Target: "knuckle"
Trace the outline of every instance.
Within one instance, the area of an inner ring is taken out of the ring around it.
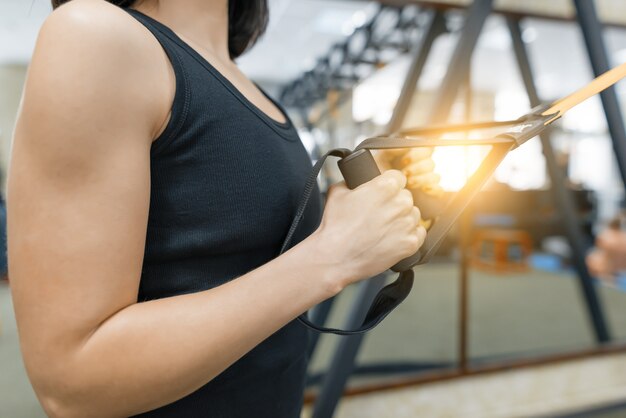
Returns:
[[[402,204],[408,208],[410,208],[414,207],[413,195],[410,191],[406,189],[402,189],[399,193],[399,197],[401,200]]]
[[[398,189],[398,181],[392,176],[386,175],[388,176],[381,176],[381,177],[377,183],[378,187],[383,190],[386,191],[392,192]]]
[[[394,184],[395,182],[394,178],[388,174],[390,172],[388,171],[376,178],[376,184],[377,184],[383,187],[388,187]]]
[[[421,213],[420,209],[416,206],[413,206],[413,208],[412,212],[414,217],[419,221],[421,218]]]
[[[426,239],[428,233],[425,227],[420,225],[417,229],[417,234],[420,241],[420,246],[423,245]]]
[[[413,254],[419,250],[421,244],[418,236],[414,233],[413,233],[409,235],[408,236],[406,240],[406,248],[408,255],[409,255]]]
[[[415,219],[413,217],[409,216],[404,216],[401,221],[403,229],[411,231],[416,227]]]
[[[393,179],[396,184],[401,182],[403,181],[405,177],[402,173],[402,172],[398,170],[393,169],[386,172],[384,173],[388,175],[388,177],[389,177]]]

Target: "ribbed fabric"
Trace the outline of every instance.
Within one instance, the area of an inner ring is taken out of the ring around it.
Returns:
[[[211,289],[261,266],[276,257],[287,232],[311,165],[310,159],[291,122],[280,123],[270,118],[242,95],[226,78],[164,25],[136,11],[126,10],[152,32],[167,53],[176,74],[176,90],[171,119],[163,134],[154,142],[151,152],[151,194],[145,253],[139,293],[139,302]],[[306,362],[307,330],[295,321],[275,333],[216,378],[194,393],[174,403],[141,415],[145,417],[180,417],[244,418],[256,417],[289,418],[300,417]],[[296,240],[301,241],[318,227],[321,213],[319,191],[315,192],[315,201],[310,206]]]

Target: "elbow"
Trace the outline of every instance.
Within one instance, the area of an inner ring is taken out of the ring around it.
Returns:
[[[90,416],[88,412],[80,409],[76,403],[69,401],[64,397],[51,393],[47,393],[45,394],[38,394],[39,401],[44,411],[49,418],[74,418]]]
[[[39,401],[46,415],[50,418],[83,418],[87,417],[94,418],[102,418],[114,416],[112,411],[105,409],[96,409],[95,405],[90,401],[90,397],[83,394],[78,397],[55,394],[38,394]]]
[[[120,415],[114,406],[107,403],[106,399],[103,399],[102,380],[94,379],[91,365],[79,356],[74,348],[65,346],[63,356],[56,350],[35,353],[31,350],[23,350],[24,363],[33,388],[40,404],[47,416],[51,418],[96,418],[116,416]],[[23,345],[23,349],[29,347]],[[110,407],[102,407],[106,404]]]
[[[84,387],[82,390],[69,378],[49,378],[44,381],[33,378],[33,386],[39,401],[44,411],[49,418],[73,418],[96,417],[102,413],[95,413],[90,407],[89,394],[85,392]]]
[[[77,376],[69,376],[65,373],[43,379],[33,379],[33,388],[44,411],[49,418],[107,418],[132,415],[123,413],[112,404],[101,398],[102,394],[101,386],[88,382]]]
[[[60,397],[53,394],[38,394],[39,401],[44,411],[49,418],[71,418],[80,416],[70,404]]]
[[[94,406],[98,399],[94,394],[94,385],[86,371],[87,367],[84,362],[79,360],[74,346],[56,344],[47,339],[41,343],[47,349],[39,350],[33,349],[37,346],[29,341],[22,341],[22,354],[24,363],[30,382],[40,404],[47,416],[51,418],[97,417],[102,415],[103,410],[93,413]]]

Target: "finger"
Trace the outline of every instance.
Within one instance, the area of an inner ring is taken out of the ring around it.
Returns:
[[[440,176],[438,174],[430,172],[430,173],[423,174],[414,176],[410,176],[407,180],[407,184],[406,187],[410,189],[431,187],[432,188],[436,188],[440,180]]]
[[[417,227],[417,233],[419,241],[419,246],[421,247],[424,243],[427,236],[427,230],[421,225]]]
[[[436,184],[425,185],[421,187],[421,190],[425,192],[427,194],[431,196],[440,197],[445,193],[444,189],[442,188],[440,184],[436,183]]]
[[[399,163],[401,167],[404,167],[430,157],[432,155],[433,149],[432,147],[418,147],[416,148],[412,148],[408,151],[399,159]]]
[[[408,177],[427,173],[433,171],[435,166],[434,162],[431,158],[427,158],[418,162],[410,164],[402,169],[403,174]]]
[[[372,154],[377,165],[380,171],[383,172],[388,170],[394,168],[394,162],[396,160],[407,152],[407,149],[386,149],[382,150],[373,150]]]
[[[402,208],[402,213],[407,214],[411,213],[413,208],[415,208],[413,198],[413,194],[409,190],[405,189],[401,189],[398,194],[397,198],[399,206]]]
[[[396,190],[400,190],[406,187],[407,182],[407,178],[400,171],[396,170],[388,170],[383,173],[375,179],[384,184],[390,184]]]
[[[411,212],[411,216],[413,217],[415,226],[419,226],[421,221],[421,214],[419,209],[415,206],[414,205]]]

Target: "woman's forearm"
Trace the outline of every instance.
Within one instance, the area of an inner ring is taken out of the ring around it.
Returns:
[[[226,284],[207,291],[135,304],[120,311],[105,321],[62,359],[56,359],[49,390],[40,390],[44,404],[53,415],[66,416],[127,416],[168,404],[192,392],[208,382],[269,336],[307,309],[340,291],[337,278],[331,275],[339,269],[334,266],[325,265],[319,252],[315,234],[291,250],[263,266]]]

